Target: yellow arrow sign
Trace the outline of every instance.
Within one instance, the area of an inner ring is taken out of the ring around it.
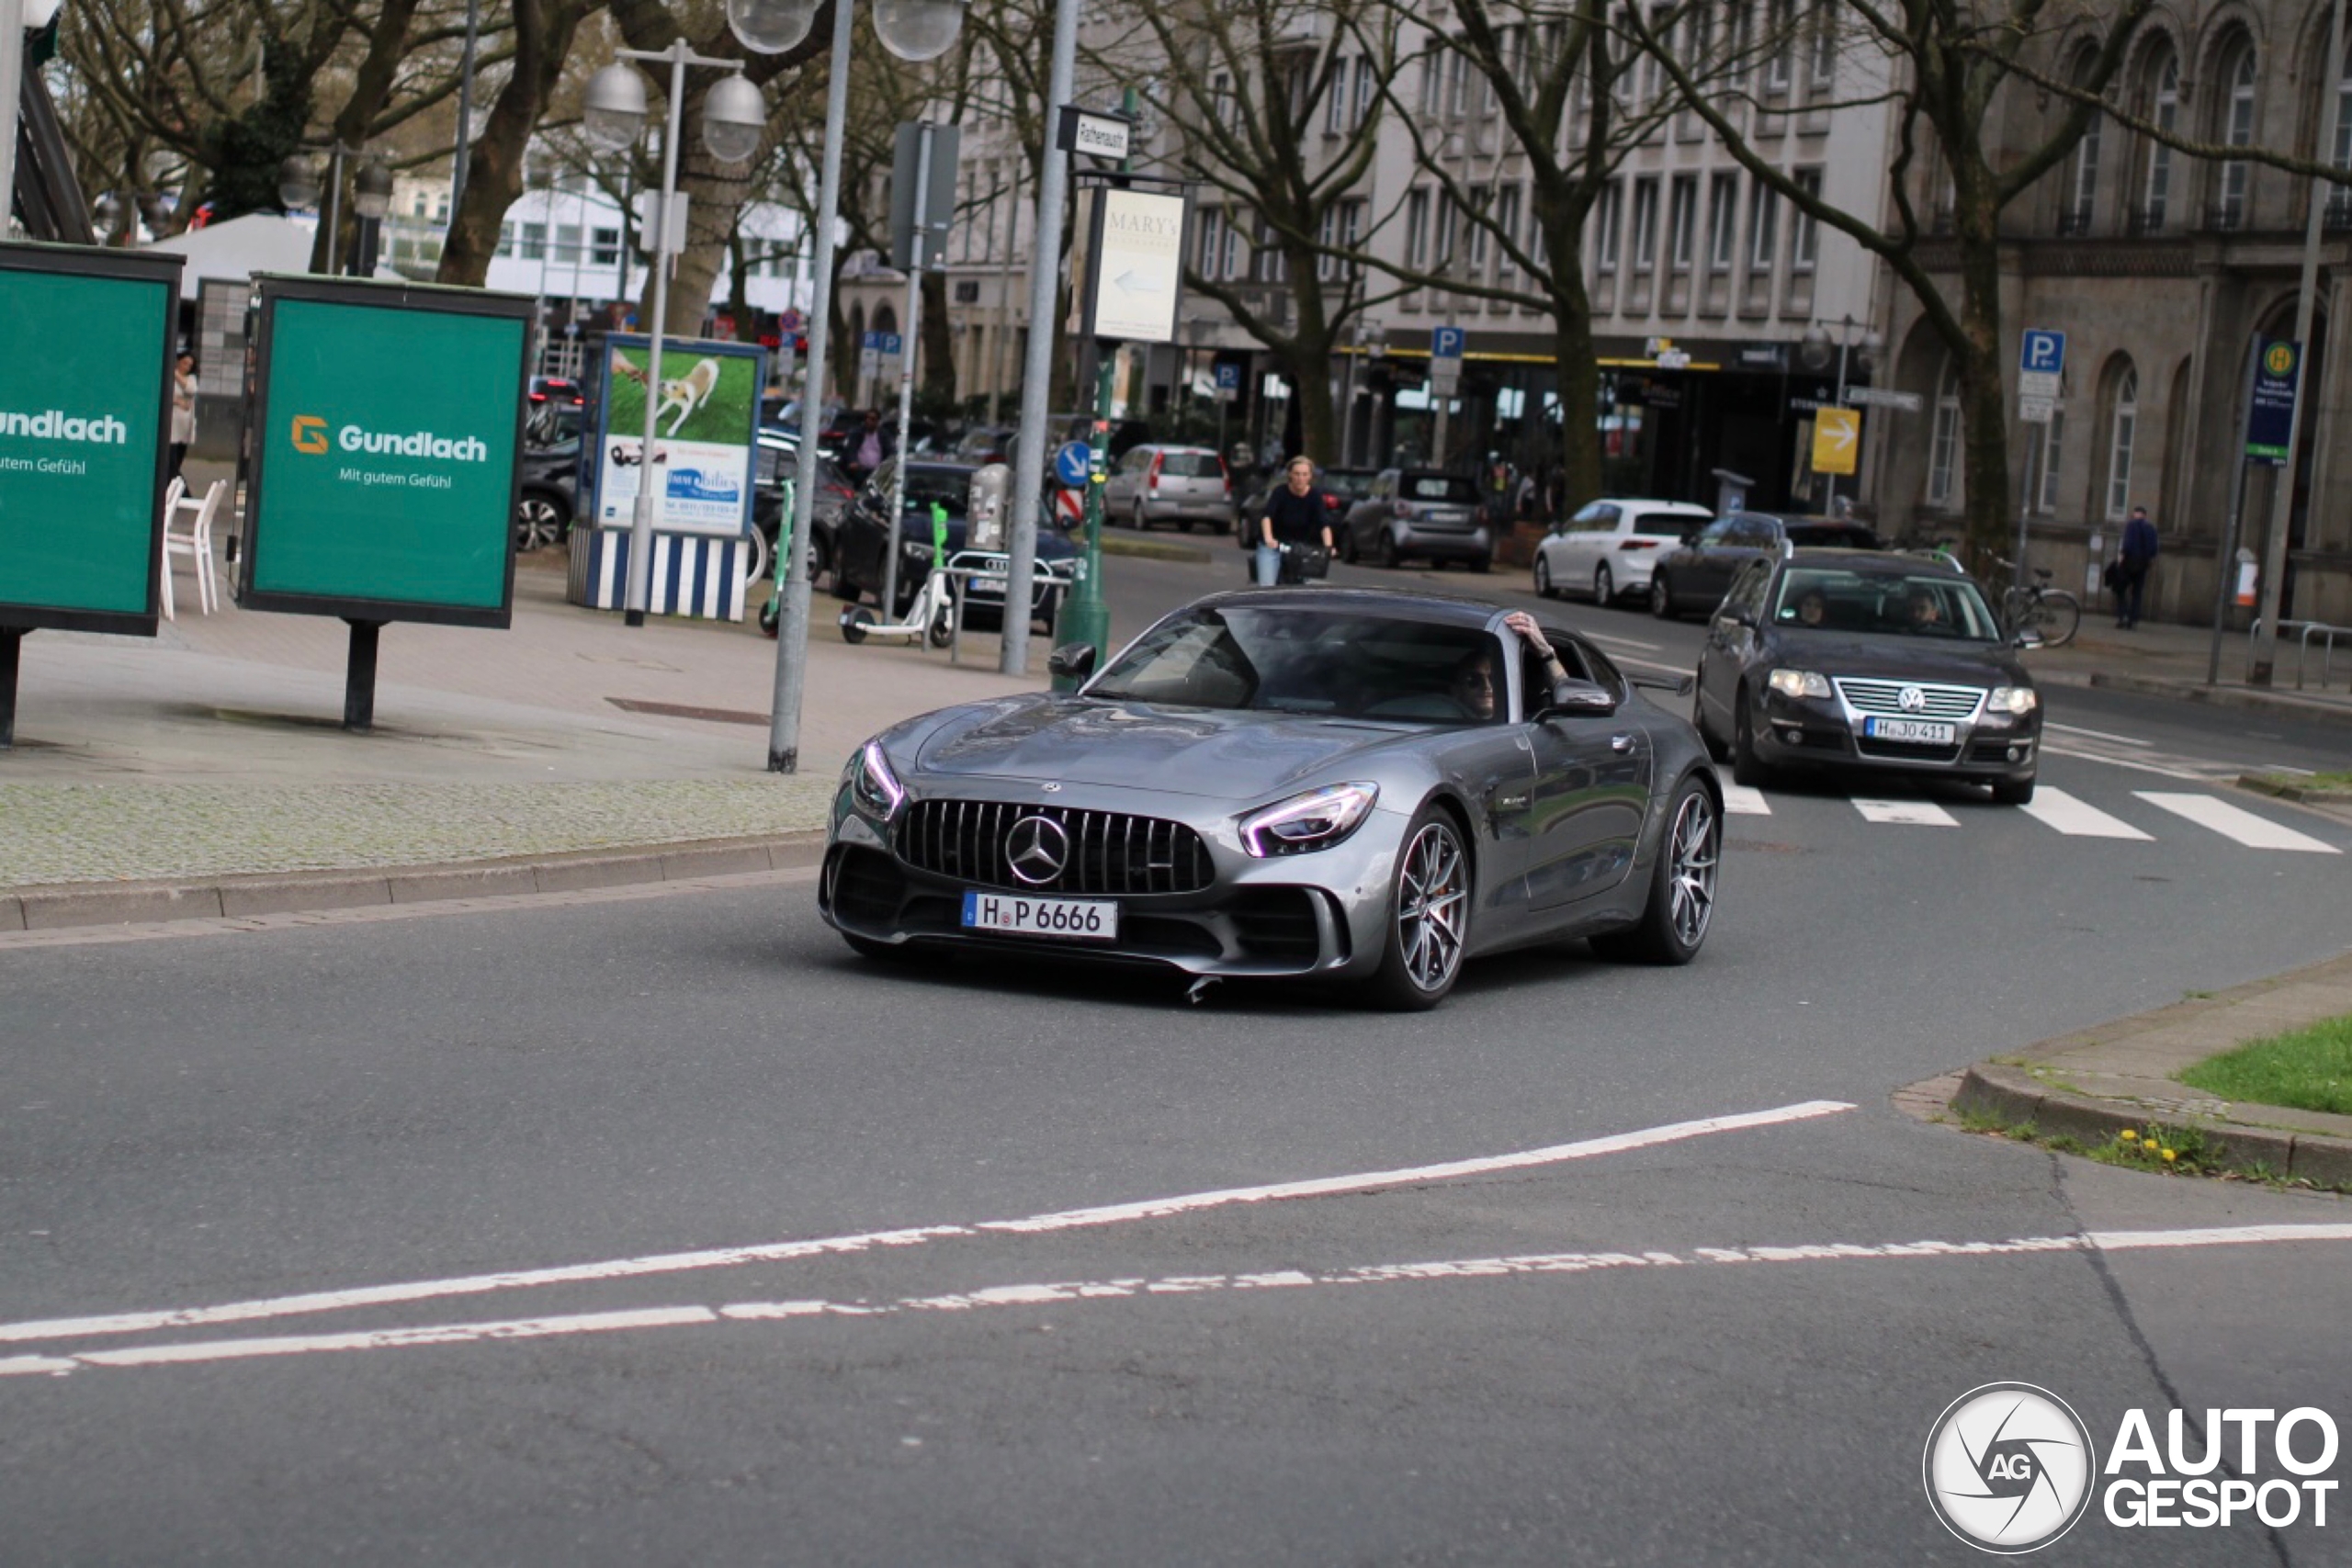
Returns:
[[[1817,473],[1850,476],[1856,472],[1860,415],[1857,409],[1824,408],[1815,411],[1812,451],[1812,468]]]

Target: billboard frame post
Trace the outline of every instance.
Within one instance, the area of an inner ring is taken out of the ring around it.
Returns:
[[[379,631],[384,622],[345,617],[349,631],[343,728],[349,732],[363,733],[372,731]]]
[[[0,626],[0,751],[12,749],[13,741],[23,627]]]

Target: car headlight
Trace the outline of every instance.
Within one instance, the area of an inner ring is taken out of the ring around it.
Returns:
[[[1787,697],[1826,699],[1833,694],[1828,681],[1821,673],[1776,668],[1769,676],[1769,684],[1773,692]]]
[[[933,546],[928,542],[919,542],[910,540],[901,542],[902,557],[928,561],[933,554]]]
[[[1310,791],[1250,814],[1239,821],[1242,842],[1251,855],[1259,858],[1318,850],[1341,842],[1361,824],[1377,799],[1377,785],[1369,783],[1340,784]]]
[[[854,799],[860,807],[888,822],[906,797],[906,791],[891,769],[878,740],[871,740],[854,757],[845,772]]]
[[[1986,711],[2021,716],[2035,711],[2039,705],[2038,691],[2029,686],[1998,686],[1992,689],[1987,697]]]

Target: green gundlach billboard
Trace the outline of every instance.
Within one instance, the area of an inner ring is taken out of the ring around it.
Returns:
[[[242,602],[251,607],[379,620],[426,620],[503,626],[510,616],[515,466],[524,401],[528,300],[508,296],[322,279],[264,278],[252,448],[254,467]]]
[[[153,636],[156,629],[164,428],[181,259],[58,246],[0,244],[0,318],[19,323],[20,345],[0,358],[0,627],[58,627]]]

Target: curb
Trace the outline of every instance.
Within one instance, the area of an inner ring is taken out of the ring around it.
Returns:
[[[1956,1110],[1994,1116],[2012,1125],[2029,1125],[2037,1132],[2064,1134],[2105,1144],[2123,1130],[2166,1120],[2143,1109],[2127,1112],[2101,1101],[2055,1089],[2024,1069],[1982,1062],[1965,1070],[1951,1103]],[[2307,1181],[2319,1188],[2352,1188],[2352,1140],[2273,1130],[2199,1117],[2175,1115],[2173,1123],[2193,1125],[2206,1136],[2215,1167],[2246,1175],[2258,1164],[2273,1174]]]
[[[197,919],[235,918],[503,895],[570,892],[602,887],[804,868],[820,863],[827,836],[821,829],[770,837],[695,841],[472,862],[117,884],[64,885],[0,890],[0,932]]]
[[[2199,682],[2094,671],[2086,682],[2092,687],[2169,697],[2175,699],[2267,713],[2278,716],[2352,724],[2352,705],[2295,696],[2289,694],[2257,692],[2236,687],[2210,687]],[[2044,679],[2041,671],[2036,671],[2036,679]]]
[[[1196,546],[1115,535],[1105,530],[1101,540],[1101,547],[1103,554],[1192,564],[1209,564],[1214,559],[1209,552]]]
[[[2238,787],[2267,795],[2312,807],[2352,807],[2352,790],[2308,787],[2270,774],[2245,773],[2236,780]]]

